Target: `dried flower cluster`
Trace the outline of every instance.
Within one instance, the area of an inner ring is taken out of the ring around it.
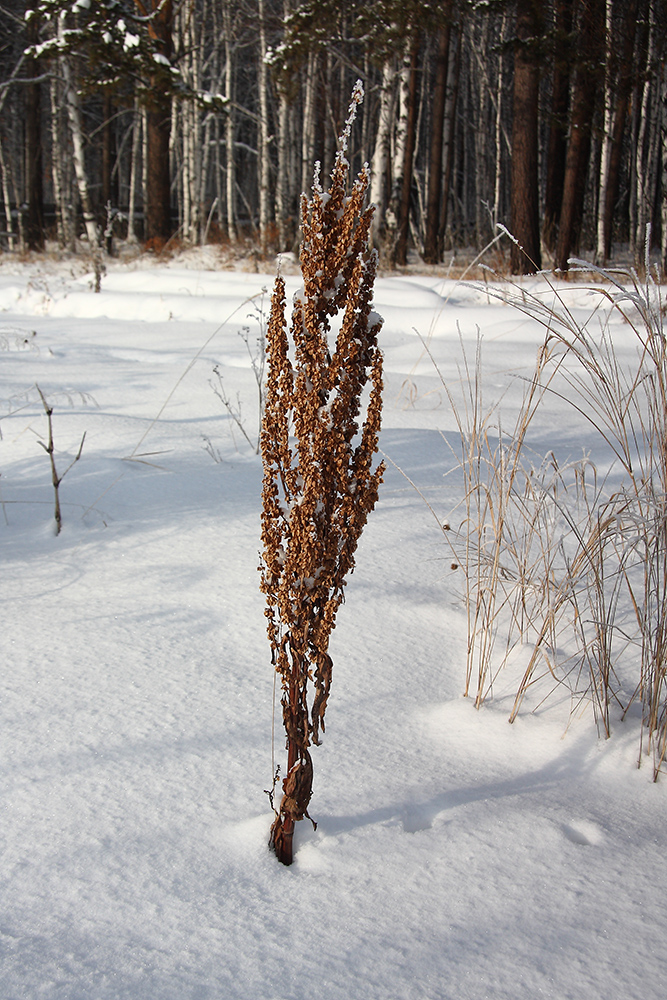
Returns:
[[[263,558],[261,588],[267,599],[268,632],[274,665],[281,678],[283,720],[287,737],[288,763],[282,798],[271,832],[271,845],[282,862],[291,864],[293,823],[307,816],[312,789],[312,763],[308,747],[319,744],[332,677],[329,642],[361,532],[376,502],[384,465],[373,466],[381,420],[382,357],[376,341],[382,321],[371,309],[377,258],[368,246],[373,207],[364,207],[369,180],[364,167],[347,196],[349,165],[344,155],[349,132],[364,91],[357,83],[327,193],[322,191],[317,167],[311,200],[302,197],[302,243],[300,257],[304,288],[295,296],[288,338],[284,280],[278,275],[274,288],[267,337],[268,380],[261,443],[264,468],[262,526]],[[343,313],[338,335],[331,331],[331,318]],[[370,394],[361,402],[365,387],[370,381]]]

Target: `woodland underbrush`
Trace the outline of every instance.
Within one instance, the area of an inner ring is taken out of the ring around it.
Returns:
[[[548,297],[520,286],[491,291],[544,326],[545,336],[515,420],[504,426],[499,402],[487,406],[483,393],[481,340],[474,360],[463,353],[460,394],[442,381],[456,419],[460,446],[455,463],[464,481],[462,504],[442,526],[452,552],[452,566],[463,574],[468,633],[465,691],[479,708],[494,692],[500,677],[514,676],[510,722],[524,706],[535,709],[556,692],[567,692],[573,712],[591,702],[600,734],[609,737],[615,722],[640,709],[642,724],[639,758],[650,755],[655,780],[665,761],[667,746],[667,354],[659,285],[649,276],[593,269],[596,304],[585,323],[576,320],[563,291],[551,287]],[[565,412],[588,429],[586,440],[596,440],[597,466],[588,454],[568,462],[552,452],[536,457],[529,444],[531,422],[548,396],[556,397]],[[610,329],[619,315],[635,338],[634,359],[617,354]]]

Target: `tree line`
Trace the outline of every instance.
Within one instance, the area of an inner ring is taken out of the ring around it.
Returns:
[[[355,171],[369,163],[375,215],[372,237],[386,265],[402,266],[414,250],[429,264],[449,259],[458,248],[483,248],[504,225],[511,234],[511,269],[524,274],[549,265],[565,269],[570,256],[585,252],[604,265],[622,243],[641,263],[647,235],[667,274],[667,0],[209,0],[0,0],[0,245],[7,250],[43,248],[48,238],[73,249],[82,236],[97,249],[117,236],[158,249],[174,239],[188,245],[214,241],[255,248],[261,254],[295,249],[299,238],[300,195],[311,188],[315,161],[324,177],[330,171],[355,80],[361,79],[366,93],[346,152]]]

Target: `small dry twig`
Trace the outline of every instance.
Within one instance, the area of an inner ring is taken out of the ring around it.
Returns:
[[[36,388],[41,400],[47,417],[48,429],[48,445],[41,441],[37,442],[42,446],[49,457],[52,477],[52,483],[54,491],[54,516],[56,527],[56,535],[60,534],[62,526],[62,518],[59,491],[60,485],[67,474],[76,462],[80,459],[86,435],[85,430],[82,437],[77,454],[63,474],[59,476],[56,468],[52,418],[53,408],[48,402],[40,387],[36,384]]]

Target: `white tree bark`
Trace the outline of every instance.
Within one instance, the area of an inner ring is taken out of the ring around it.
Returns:
[[[500,42],[498,72],[496,91],[495,110],[495,134],[494,139],[495,161],[494,192],[492,215],[493,227],[495,235],[499,218],[501,195],[502,167],[502,140],[503,136],[502,117],[502,99],[504,83],[504,71],[505,67],[504,52],[507,18],[507,13],[504,11],[500,31]]]
[[[396,72],[393,58],[388,58],[384,64],[381,87],[379,117],[371,166],[370,202],[376,206],[372,230],[372,241],[377,247],[384,229],[384,217],[386,197],[386,185],[393,114]]]
[[[605,63],[603,132],[601,144],[596,234],[596,248],[595,261],[602,266],[605,262],[605,206],[609,181],[613,119],[612,70],[611,64],[612,58],[612,0],[605,0]]]
[[[135,243],[137,239],[135,228],[135,208],[140,140],[142,121],[137,100],[135,97],[133,124],[130,168],[128,213],[127,228],[127,238],[129,243]]]
[[[268,101],[268,77],[266,59],[267,50],[265,13],[265,0],[258,0],[259,32],[259,59],[258,74],[260,117],[259,126],[258,171],[260,236],[261,250],[262,254],[266,254],[269,246],[269,229],[271,221],[270,202],[269,106]]]
[[[15,241],[11,211],[11,201],[9,191],[9,180],[2,146],[2,142],[0,138],[0,175],[2,187],[2,192],[6,224],[8,247],[11,252],[15,249]]]
[[[56,216],[56,225],[58,242],[61,247],[73,248],[73,231],[71,215],[66,194],[66,182],[64,166],[64,145],[60,127],[60,108],[58,90],[58,81],[54,75],[50,82],[51,130],[52,147],[51,170]]]
[[[79,96],[74,83],[71,64],[68,58],[65,54],[61,59],[61,65],[65,89],[65,96],[72,141],[72,160],[82,209],[84,225],[87,239],[91,247],[96,251],[99,245],[97,229],[91,207],[85,166],[83,136]],[[65,22],[63,14],[58,19],[58,37],[64,43]]]
[[[303,98],[304,102],[301,157],[301,192],[306,193],[311,189],[313,178],[313,166],[315,142],[315,110],[317,63],[317,55],[309,51],[303,86]]]
[[[227,236],[231,244],[237,242],[236,210],[235,133],[235,113],[233,105],[234,97],[234,49],[232,43],[232,25],[231,0],[225,0],[223,11],[223,21],[225,60],[225,96],[227,100],[227,109],[225,125],[226,200],[226,224]]]
[[[649,145],[651,136],[647,139],[653,80],[647,77],[642,86],[637,141],[635,152],[636,206],[636,226],[631,238],[638,263],[643,261],[647,221],[650,221],[649,194],[649,162],[650,158]],[[647,65],[651,66],[654,58],[655,38],[655,17],[654,6],[650,4],[650,19],[647,61]]]

